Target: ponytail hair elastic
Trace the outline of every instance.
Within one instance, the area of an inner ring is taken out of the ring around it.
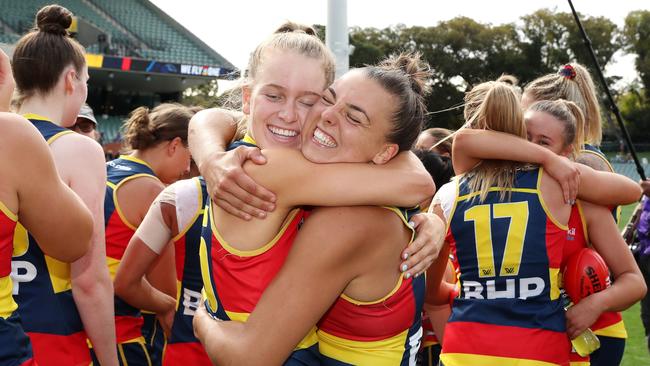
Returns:
[[[566,64],[559,70],[559,74],[562,76],[567,79],[572,80],[576,77],[576,72],[572,65],[568,64]]]

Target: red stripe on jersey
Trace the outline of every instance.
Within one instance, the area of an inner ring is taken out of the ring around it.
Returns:
[[[90,352],[86,341],[87,337],[84,331],[65,336],[32,332],[28,333],[33,346],[34,359],[39,366],[58,366],[62,365],[79,366],[88,366],[91,362]]]
[[[398,335],[411,326],[415,317],[416,305],[412,285],[412,279],[403,280],[397,291],[385,300],[376,304],[360,305],[352,303],[340,296],[318,324],[320,330],[338,337],[352,340],[366,342],[383,340]]]
[[[568,336],[564,333],[540,329],[526,328],[469,322],[451,322],[446,325],[442,353],[456,353],[471,354],[513,358],[517,359],[542,361],[566,366],[571,348]]]
[[[11,261],[13,249],[13,238],[16,225],[16,221],[9,217],[0,209],[0,277],[5,277],[11,274]],[[8,296],[12,296],[10,292]]]
[[[123,316],[115,315],[116,339],[117,343],[125,343],[133,340],[142,336],[142,330],[141,330],[144,320],[141,316],[137,317],[129,316]]]
[[[586,237],[583,224],[583,219],[579,209],[578,204],[574,204],[572,207],[568,223],[568,228],[566,242],[563,249],[563,258],[561,264],[562,270],[566,265],[568,258],[581,249],[586,247]]]
[[[106,255],[109,257],[117,260],[121,260],[123,256],[127,246],[135,231],[129,227],[124,223],[116,210],[115,210],[110,217],[105,229],[106,245]]]
[[[298,226],[303,218],[303,210],[299,210],[278,239],[269,249],[259,255],[249,256],[242,256],[231,253],[222,245],[213,233],[212,242],[211,258],[213,271],[212,276],[220,299],[224,309],[230,312],[249,313],[253,311],[263,292],[282,266],[297,234]]]
[[[569,258],[581,249],[588,247],[587,242],[587,236],[584,230],[586,226],[585,219],[577,203],[571,207],[572,208],[568,224],[567,239],[563,251],[562,263],[561,267],[563,271]],[[594,331],[608,327],[623,321],[621,314],[617,312],[607,312],[602,314],[590,328]]]
[[[546,244],[549,268],[555,269],[559,269],[563,258],[563,249],[566,242],[565,238],[566,234],[566,231],[556,225],[548,216],[546,219]]]
[[[166,343],[163,359],[163,366],[192,365],[212,365],[210,360],[202,345],[198,342],[194,343]]]

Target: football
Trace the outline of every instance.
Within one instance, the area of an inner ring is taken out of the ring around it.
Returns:
[[[595,250],[588,248],[584,248],[570,256],[563,273],[563,277],[564,289],[574,303],[578,303],[581,299],[594,293],[602,291],[611,285],[609,270],[605,262],[602,258]]]

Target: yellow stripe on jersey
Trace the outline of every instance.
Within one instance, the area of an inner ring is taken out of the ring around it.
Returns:
[[[464,366],[468,365],[477,366],[554,366],[556,364],[542,361],[521,359],[503,357],[456,353],[445,353],[440,355],[440,359],[444,364],[446,366]]]
[[[113,201],[115,209],[123,223],[129,228],[136,232],[137,226],[129,222],[123,212],[119,205],[117,194],[118,190],[121,186],[127,182],[137,178],[143,177],[147,177],[160,181],[156,176],[146,173],[142,173],[138,174],[135,174],[124,179],[117,184],[113,189]],[[134,161],[142,164],[148,166],[145,162],[139,159],[128,156],[122,156],[121,158],[128,160]]]
[[[559,268],[549,268],[550,290],[550,298],[551,300],[555,300],[559,298],[560,296],[560,287],[559,285],[561,281],[560,278]]]
[[[114,280],[117,271],[119,267],[120,261],[120,260],[106,256],[106,260],[110,275],[112,280]]]
[[[240,250],[231,246],[220,234],[214,222],[214,210],[211,203],[210,205],[211,214],[210,217],[210,224],[212,227],[212,233],[226,251],[233,254],[243,257],[252,257],[260,255],[271,249],[284,234],[287,229],[293,221],[296,215],[300,212],[299,208],[293,209],[287,216],[281,228],[272,240],[263,246],[254,250]]]
[[[69,134],[74,133],[74,131],[68,130],[66,131],[62,131],[54,135],[47,140],[47,144],[50,145],[54,142],[59,138],[65,135]]]
[[[590,361],[572,361],[568,364],[571,366],[589,366],[591,365]]]
[[[18,220],[17,214],[13,213],[1,200],[0,203],[0,211],[11,220],[15,222],[16,221]]]
[[[242,140],[243,142],[255,145],[257,145],[256,141],[254,140],[252,136],[251,136],[247,133],[246,133]]]
[[[28,233],[26,229],[19,221],[15,227],[14,231],[13,242],[13,252],[12,257],[19,257],[27,253],[29,246],[29,240]]]
[[[542,176],[544,171],[541,166],[539,169],[537,185],[537,189],[539,201],[547,216],[557,227],[563,230],[569,230],[568,225],[564,225],[559,222],[554,216],[551,212],[546,203],[541,193],[540,188]]]
[[[204,285],[203,292],[208,302],[209,309],[212,313],[216,313],[218,309],[218,304],[216,300],[216,295],[213,290],[212,276],[209,269],[210,253],[208,253],[207,245],[203,237],[201,237],[200,242],[200,247],[199,252],[202,281]],[[204,226],[208,215],[205,215],[203,220]]]
[[[12,294],[12,288],[13,284],[12,281],[11,276],[7,275],[8,276],[0,278],[0,294],[3,294],[0,297],[0,317],[5,319],[12,315],[12,314],[17,308],[17,304],[14,302]]]
[[[60,293],[71,289],[71,271],[70,264],[55,259],[46,255],[44,255],[45,260],[51,282],[53,291],[55,293]]]
[[[353,304],[358,305],[371,305],[383,302],[384,301],[396,293],[402,285],[403,279],[404,274],[400,274],[394,287],[389,293],[379,299],[371,301],[362,301],[354,299],[344,294],[341,294],[340,297]],[[413,240],[415,236],[415,229],[411,227],[407,219],[404,215],[402,211],[395,207],[387,206],[381,206],[384,208],[397,214],[405,225],[411,232],[411,237],[409,241],[409,245]]]
[[[316,333],[317,329],[314,325],[310,330],[308,334],[299,343],[296,347],[295,350],[303,349],[308,348],[312,346],[318,342],[318,337]],[[250,315],[249,313],[243,313],[237,312],[225,311],[227,315],[232,321],[245,322],[247,321]]]
[[[607,327],[592,331],[597,335],[604,336],[615,338],[620,338],[627,339],[628,335],[624,325],[624,321],[622,320],[618,322]]]
[[[357,341],[341,338],[325,332],[321,330],[318,331],[318,337],[322,340],[319,344],[319,349],[321,354],[339,361],[354,365],[364,365],[386,366],[399,365],[404,355],[404,349],[408,333],[408,329],[399,334],[384,340],[374,341]],[[368,350],[374,350],[369,353]]]
[[[381,298],[377,300],[371,301],[362,301],[354,299],[344,294],[341,294],[340,297],[353,304],[360,306],[367,305],[371,305],[383,302],[387,299],[392,296],[398,291],[402,284],[404,275],[403,273],[399,275],[398,280],[394,288],[387,294]]]

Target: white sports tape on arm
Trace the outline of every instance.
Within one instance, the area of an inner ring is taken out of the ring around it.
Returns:
[[[139,238],[152,250],[159,255],[169,242],[172,237],[171,229],[166,224],[162,215],[161,204],[164,203],[175,205],[175,195],[174,186],[172,185],[163,190],[153,202],[141,224],[136,231],[135,235]]]

